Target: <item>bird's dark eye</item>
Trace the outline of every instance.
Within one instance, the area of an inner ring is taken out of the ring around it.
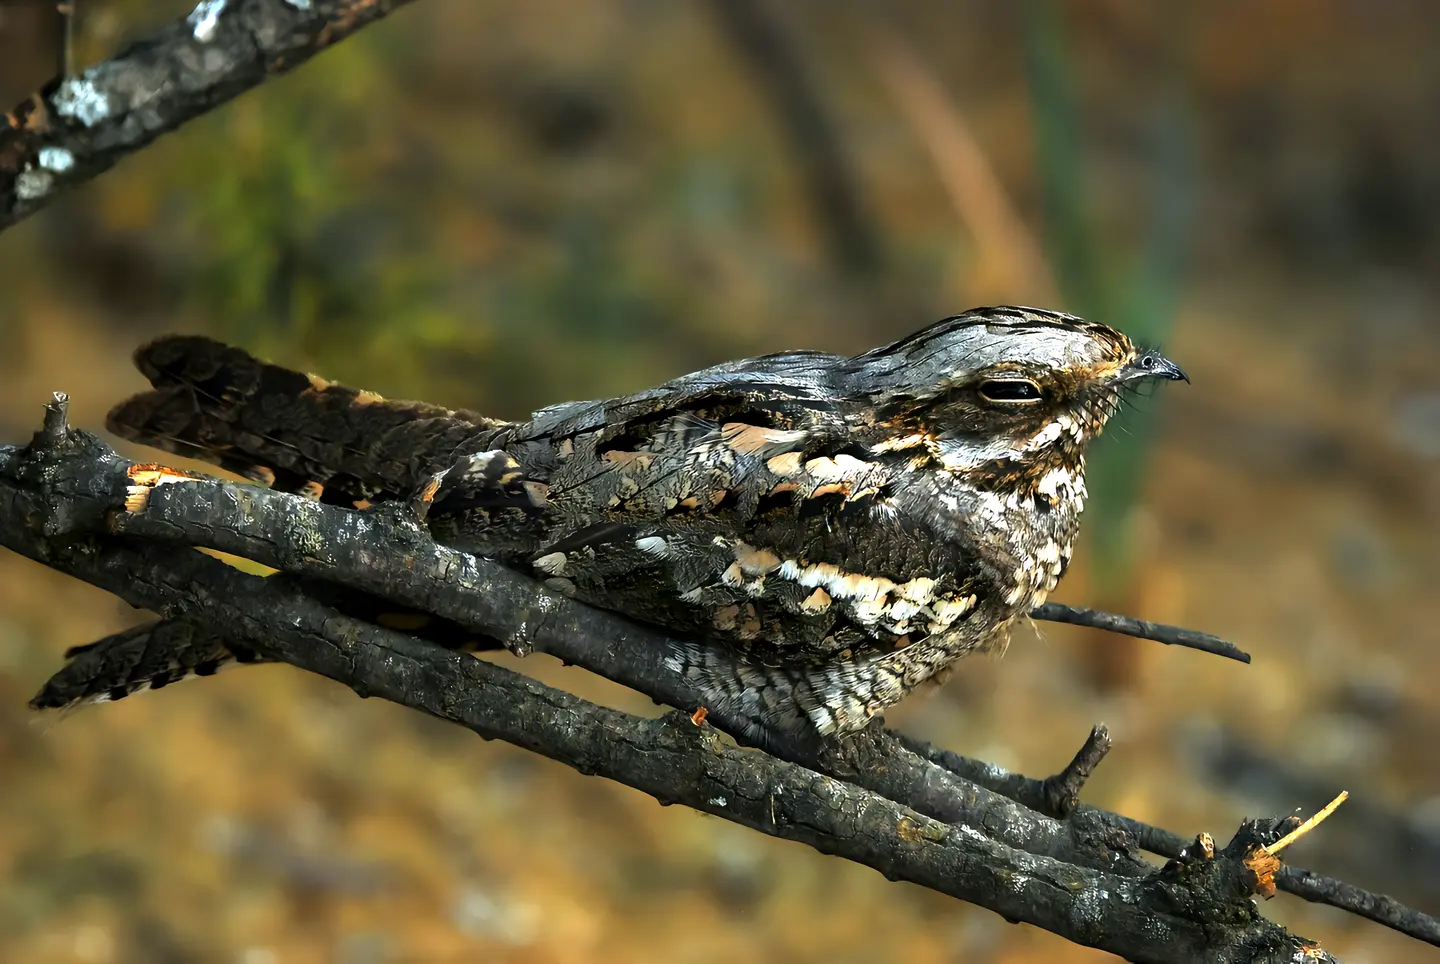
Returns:
[[[1043,396],[1039,386],[1031,380],[1018,378],[986,380],[979,385],[979,394],[987,401],[1003,404],[1027,404],[1040,401]]]

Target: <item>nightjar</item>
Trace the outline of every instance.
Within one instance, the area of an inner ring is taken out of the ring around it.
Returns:
[[[140,349],[135,361],[155,387],[111,411],[108,428],[125,438],[216,463],[267,485],[362,509],[440,481],[427,521],[438,541],[530,573],[556,591],[659,627],[687,643],[655,657],[691,678],[713,707],[723,703],[766,726],[848,733],[968,652],[1003,645],[1012,623],[1044,600],[1066,571],[1085,499],[1084,452],[1129,391],[1150,379],[1185,379],[1178,366],[1107,326],[1032,307],[976,308],[856,357],[795,350],[722,364],[629,396],[556,405],[515,423],[417,402],[394,401],[258,361],[241,350],[202,337],[166,336]],[[37,707],[119,695],[213,668],[239,654],[211,634],[161,623],[159,631],[131,631],[82,649],[35,700]]]

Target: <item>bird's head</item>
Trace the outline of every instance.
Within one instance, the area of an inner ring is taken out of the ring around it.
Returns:
[[[1100,433],[1127,394],[1156,379],[1189,380],[1181,369],[1155,351],[1137,348],[1123,332],[1073,316],[1031,308],[999,307],[975,309],[941,321],[897,342],[855,358],[855,372],[878,418],[872,448],[922,448],[946,468],[1001,485],[1019,479],[1040,479],[1051,467],[1079,468],[1086,444]]]

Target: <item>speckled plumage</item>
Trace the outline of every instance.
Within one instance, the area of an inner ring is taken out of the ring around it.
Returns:
[[[174,452],[209,459],[269,484],[361,507],[435,483],[428,520],[437,540],[529,572],[557,591],[665,628],[692,642],[658,657],[695,680],[712,705],[731,700],[769,727],[792,728],[808,722],[822,733],[850,731],[967,652],[1002,643],[1012,621],[1043,600],[1066,570],[1085,497],[1083,450],[1113,413],[1125,388],[1148,376],[1183,377],[1177,368],[1108,327],[1033,308],[986,308],[947,319],[902,340],[859,356],[790,352],[722,364],[624,398],[561,404],[516,424],[412,402],[394,402],[279,368],[207,339],[172,337],[145,346],[136,359],[156,389],[119,405],[109,417],[113,432]]]

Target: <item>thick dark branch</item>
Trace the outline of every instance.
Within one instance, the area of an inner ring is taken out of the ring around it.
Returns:
[[[514,571],[438,546],[405,515],[394,512],[357,513],[250,486],[200,481],[154,487],[140,512],[111,515],[112,531],[205,545],[303,575],[327,578],[446,618],[521,650],[533,647],[589,669],[678,708],[690,709],[703,700],[656,656],[674,643],[660,634],[547,592]],[[1134,846],[1174,858],[1185,844],[1179,836],[1103,810],[1080,805],[1063,822],[1042,816],[1063,811],[1103,752],[1103,740],[1094,735],[1065,771],[1047,781],[1034,780],[921,744],[910,745],[875,726],[839,752],[832,744],[773,744],[766,748],[788,760],[864,787],[937,819],[990,829],[1012,847],[1111,872],[1137,876],[1145,871]],[[1388,899],[1287,867],[1276,881],[1285,889],[1348,909],[1426,940],[1435,922]],[[77,489],[85,461],[61,474],[58,484],[90,494],[91,510],[68,524],[83,531],[122,497],[128,465],[104,448],[103,468],[89,463],[89,474],[106,478]],[[738,732],[748,720],[727,720],[718,712],[711,720]]]
[[[1237,929],[1232,953],[1219,953],[1204,921],[1155,915],[1147,906],[1161,903],[1158,881],[1114,876],[1015,850],[965,826],[943,824],[864,790],[762,754],[728,745],[678,713],[653,721],[600,707],[499,667],[343,616],[279,581],[250,576],[195,551],[101,539],[59,544],[33,541],[28,554],[149,608],[218,626],[268,656],[341,681],[363,696],[379,696],[556,759],[584,773],[597,774],[650,793],[663,803],[678,803],[871,866],[892,879],[909,880],[1137,961],[1246,960],[1256,944],[1271,952],[1257,959],[1284,960],[1303,945],[1253,918]],[[6,527],[7,543],[26,548]]]
[[[6,116],[6,125],[0,128],[0,231],[46,205],[60,190],[85,182],[163,134],[292,68],[411,0],[209,0],[191,14],[77,76],[56,79]]]
[[[269,656],[341,681],[363,695],[381,696],[651,793],[662,801],[679,803],[873,867],[890,877],[915,882],[1135,961],[1239,961],[1334,960],[1252,912],[1248,859],[1274,830],[1247,825],[1224,852],[1175,863],[1143,877],[1124,877],[1021,851],[972,826],[944,824],[872,792],[756,752],[729,746],[676,714],[650,721],[596,706],[498,667],[343,615],[304,594],[289,580],[253,577],[188,548],[93,534],[124,489],[126,464],[89,435],[40,432],[37,450],[0,449],[0,540],[9,548],[110,591],[136,605],[217,628]],[[156,490],[193,491],[201,487],[184,483]]]
[[[357,512],[257,487],[213,481],[162,484],[150,491],[142,511],[112,514],[109,525],[115,533],[184,542],[238,555],[290,573],[333,581],[449,620],[516,650],[544,652],[635,689],[662,704],[689,711],[706,701],[682,674],[666,666],[662,656],[680,644],[661,633],[549,592],[533,580],[497,564],[437,544],[399,508]],[[998,837],[1014,847],[1102,870],[1135,875],[1147,870],[1128,842],[1113,833],[1098,832],[1083,819],[1060,822],[921,759],[877,726],[844,744],[772,733],[764,748],[776,756],[860,785],[942,821],[997,828]],[[709,720],[737,737],[765,720],[726,716],[725,709],[711,707]],[[108,485],[112,493],[124,487],[124,465],[115,465]]]
[[[680,709],[693,709],[704,699],[656,656],[674,643],[659,633],[550,593],[516,572],[436,544],[401,512],[354,512],[251,486],[200,481],[154,487],[140,512],[112,515],[112,531],[186,542],[236,554],[293,573],[328,579],[443,617],[518,649],[534,648],[584,667]],[[1186,843],[1179,836],[1097,808],[1077,806],[1063,822],[1043,816],[1062,814],[1103,752],[1103,740],[1094,735],[1063,773],[1042,782],[904,739],[874,727],[840,750],[828,743],[772,742],[766,748],[780,757],[866,788],[937,819],[993,829],[1011,846],[1109,872],[1133,875],[1146,871],[1133,847],[1175,858]],[[1347,909],[1425,940],[1434,921],[1386,899],[1300,870],[1297,878],[1287,867],[1276,880],[1282,888]],[[108,505],[116,505],[128,462],[109,463]],[[741,732],[748,721],[713,712],[712,721],[732,732]]]

